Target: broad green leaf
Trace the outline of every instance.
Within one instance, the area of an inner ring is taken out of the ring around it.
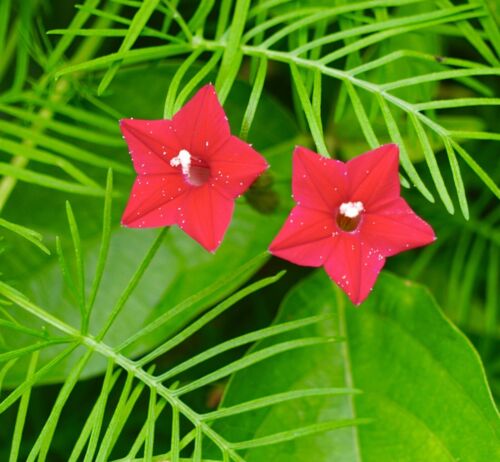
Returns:
[[[271,99],[262,95],[248,139],[258,150],[269,148],[267,159],[276,168],[275,183],[267,190],[263,189],[251,200],[263,201],[270,194],[281,199],[271,214],[262,214],[244,198],[238,199],[235,215],[223,244],[214,256],[173,226],[149,268],[106,337],[108,344],[118,345],[149,322],[184,300],[220,281],[211,294],[206,294],[188,310],[139,344],[129,354],[137,353],[153,346],[168,332],[173,332],[208,306],[228,294],[256,271],[263,260],[250,267],[230,282],[231,275],[254,257],[263,253],[279,228],[289,207],[290,154],[298,131],[287,112]],[[57,260],[56,252],[46,258],[19,237],[6,235],[6,251],[2,258],[2,271],[8,275],[7,281],[35,301],[72,325],[79,325],[78,300],[65,284]],[[125,286],[157,234],[157,230],[137,230],[121,228],[119,221],[134,176],[115,173],[115,184],[120,195],[113,203],[111,237],[109,256],[90,322],[89,332],[95,334],[100,330]],[[34,228],[46,237],[48,247],[53,249],[56,234],[62,236],[64,255],[75,278],[74,251],[65,214],[64,202],[67,196],[56,192],[19,184],[5,211],[5,218]],[[102,101],[125,117],[148,118],[162,118],[164,100],[169,82],[177,66],[167,65],[153,68],[122,71],[117,74]],[[88,297],[99,256],[103,200],[73,197],[69,199],[78,225],[85,273],[86,293]],[[238,133],[250,92],[246,84],[236,82],[225,106],[234,133]],[[19,360],[4,382],[10,386],[22,380],[26,373],[27,361]],[[1,332],[9,348],[21,348],[28,339],[3,327]],[[61,381],[71,366],[72,357],[46,376],[45,381]],[[102,360],[92,359],[83,376],[103,371],[106,365]],[[40,365],[57,353],[56,347],[40,354]],[[122,161],[129,157],[124,142],[122,148],[112,150]],[[22,315],[16,311],[12,314],[23,321]],[[32,211],[28,217],[23,211],[27,209]]]
[[[310,460],[314,453],[314,461],[367,462],[488,461],[500,458],[500,425],[479,358],[469,342],[443,315],[433,299],[425,289],[389,274],[382,274],[372,294],[360,308],[355,308],[322,271],[318,271],[292,289],[282,305],[277,322],[321,313],[331,315],[331,320],[258,344],[257,349],[268,347],[273,342],[305,335],[340,335],[346,338],[345,342],[285,354],[233,375],[222,403],[222,409],[282,390],[293,390],[308,387],[354,387],[362,390],[361,394],[331,397],[319,396],[283,403],[242,416],[225,418],[216,423],[215,428],[233,442],[262,437],[276,432],[334,419],[365,418],[371,422],[354,428],[341,429],[273,446],[249,450],[242,456],[249,462],[268,460],[288,462]]]

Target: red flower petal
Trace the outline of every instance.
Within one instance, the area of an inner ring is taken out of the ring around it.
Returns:
[[[213,180],[219,188],[232,197],[237,197],[243,193],[268,166],[264,158],[254,150],[251,146],[234,136],[231,136],[219,149],[210,156],[210,167]]]
[[[399,197],[400,193],[400,185],[398,173],[399,159],[399,150],[397,145],[393,144],[388,144],[361,155],[347,162],[347,168],[349,181],[351,186],[349,196],[351,201],[362,201],[366,211],[371,213],[375,212],[377,208],[388,200]]]
[[[418,217],[399,195],[400,191],[398,171],[398,149],[396,145],[387,145],[362,155],[344,164],[340,162],[328,160],[304,148],[297,148],[294,154],[293,187],[298,206],[294,208],[291,215],[270,247],[271,253],[297,264],[307,266],[324,266],[328,274],[347,294],[354,303],[359,304],[368,296],[384,263],[386,257],[407,249],[427,244],[434,240],[434,234],[430,226]]]
[[[234,200],[221,192],[216,186],[206,184],[202,186],[191,188],[182,198],[179,202],[179,217],[178,226],[203,246],[207,250],[213,252],[219,247],[231,220],[234,207]]]
[[[332,213],[347,197],[347,186],[346,179],[347,171],[346,166],[343,162],[325,158],[303,147],[299,146],[295,148],[293,158],[293,174],[292,185],[293,195],[298,205],[324,210]]]
[[[265,160],[246,143],[230,135],[229,124],[212,85],[206,85],[170,120],[153,121],[126,119],[121,122],[122,131],[130,149],[135,168],[139,175],[133,187],[130,199],[123,216],[122,222],[125,226],[138,227],[155,227],[176,224],[208,250],[213,251],[219,246],[230,222],[234,207],[234,198],[244,192],[256,178],[267,166]]]
[[[152,175],[138,176],[133,186],[130,197],[122,218],[122,224],[127,227],[142,228],[166,226],[171,225],[177,222],[177,204],[179,200],[189,188],[180,174],[170,174],[168,175]]]
[[[180,149],[185,149],[195,156],[205,160],[230,136],[230,128],[224,111],[219,102],[213,86],[209,84],[200,89],[191,100],[176,113],[172,120],[173,126],[173,130],[181,143]]]
[[[343,289],[354,304],[360,304],[369,294],[385,262],[385,258],[373,248],[366,244],[358,234],[341,233],[339,237],[335,239],[335,245],[325,265],[325,269],[330,277]]]
[[[180,149],[177,138],[173,132],[171,121],[165,120],[152,120],[122,119],[120,122],[120,127],[123,134],[128,145],[133,162],[135,171],[139,174],[145,174],[172,173],[176,171],[169,163],[171,158],[177,155]]]
[[[328,258],[333,247],[334,236],[337,234],[335,223],[331,215],[322,211],[308,209],[301,206],[298,206],[293,209],[284,225],[269,247],[269,251],[274,255],[300,265],[316,267],[323,265]]]
[[[404,199],[398,198],[385,205],[375,214],[367,213],[363,218],[362,228],[361,232],[364,239],[372,246],[380,250],[385,256],[390,256],[409,249],[426,245],[434,241],[435,237],[433,229],[423,220],[413,212]]]

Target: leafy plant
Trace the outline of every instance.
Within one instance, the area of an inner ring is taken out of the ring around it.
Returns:
[[[442,315],[427,291],[387,274],[365,304],[356,311],[319,272],[295,285],[307,273],[269,261],[265,251],[290,208],[291,151],[296,144],[308,145],[323,155],[346,159],[389,141],[400,144],[402,181],[408,200],[433,224],[439,239],[435,245],[391,260],[391,271],[427,285],[448,315],[463,329],[481,352],[495,396],[500,390],[498,359],[498,167],[495,156],[499,99],[496,94],[500,49],[497,3],[489,0],[369,0],[363,1],[233,0],[85,0],[81,5],[46,0],[0,1],[0,232],[0,426],[0,460],[211,460],[309,460],[311,452],[320,460],[426,460],[492,460],[498,450],[498,418],[479,359],[470,344]],[[235,132],[267,157],[272,169],[241,199],[229,233],[215,256],[205,253],[178,230],[124,230],[117,225],[134,173],[116,119],[171,117],[201,85],[213,81]],[[218,409],[218,401],[228,377],[230,382]],[[277,322],[268,326],[281,302]]]
[[[219,422],[216,428],[233,438],[264,438],[260,436],[285,427],[299,415],[303,424],[325,419],[329,414],[351,418],[362,416],[371,420],[368,424],[347,430],[343,434],[331,433],[329,438],[311,436],[292,445],[249,450],[245,455],[245,460],[304,460],[311,448],[315,448],[315,459],[319,461],[335,458],[350,460],[452,460],[460,459],[481,461],[498,457],[498,419],[477,354],[471,349],[465,337],[443,317],[429,293],[424,289],[387,274],[379,282],[377,289],[363,307],[369,310],[351,310],[340,290],[332,286],[324,274],[317,272],[291,290],[282,304],[277,321],[300,319],[311,313],[320,313],[329,318],[316,324],[260,342],[252,352],[305,335],[343,335],[347,341],[320,347],[311,351],[290,352],[237,373],[232,377],[224,398],[222,409],[214,412],[215,416],[224,415],[225,406],[236,406],[241,399],[247,400],[279,390],[300,388],[303,384],[334,387],[345,386],[361,389],[362,394],[333,399],[310,398],[287,404],[283,403],[233,422],[227,420]],[[259,387],[249,386],[250,378],[256,375],[262,378]],[[293,360],[298,365],[291,375],[287,370]],[[431,334],[427,329],[428,325],[434,326]]]
[[[86,446],[85,460],[108,460],[114,445],[141,393],[150,393],[147,418],[127,457],[133,459],[144,444],[144,458],[151,459],[154,447],[155,423],[167,405],[171,407],[172,443],[167,457],[178,458],[181,450],[194,440],[194,460],[201,460],[203,437],[219,446],[222,459],[243,460],[236,451],[245,445],[228,441],[211,429],[204,416],[185,403],[182,396],[254,364],[286,351],[338,341],[337,337],[307,337],[282,343],[234,361],[212,372],[180,386],[178,381],[166,386],[166,382],[199,364],[230,349],[318,322],[322,316],[313,316],[297,321],[250,332],[210,348],[168,370],[152,375],[155,368],[154,361],[188,339],[201,328],[246,296],[276,281],[282,274],[262,279],[238,291],[177,332],[164,338],[164,342],[138,360],[133,360],[122,353],[132,345],[153,334],[176,318],[182,318],[188,311],[214,297],[221,287],[233,284],[262,262],[262,256],[246,264],[235,273],[193,295],[164,313],[118,345],[112,346],[104,341],[105,336],[143,276],[162,243],[167,229],[161,230],[128,284],[123,290],[104,325],[96,336],[88,334],[88,326],[105,266],[110,239],[112,180],[109,174],[104,214],[104,223],[96,273],[88,295],[85,289],[84,263],[78,229],[71,206],[67,202],[67,215],[73,242],[76,268],[75,279],[71,276],[62,252],[58,249],[68,287],[74,290],[79,303],[81,323],[79,327],[71,326],[34,303],[9,285],[0,282],[0,293],[10,302],[43,324],[41,329],[34,329],[9,312],[9,319],[2,322],[3,327],[36,339],[26,346],[0,354],[0,360],[6,363],[2,370],[2,376],[23,357],[29,354],[29,363],[24,381],[11,391],[0,404],[0,411],[4,412],[20,398],[20,403],[13,435],[10,458],[17,460],[32,387],[51,373],[58,364],[69,356],[75,354],[75,361],[64,382],[50,413],[26,460],[46,459],[47,455],[63,409],[84,369],[94,354],[106,359],[107,365],[100,395],[92,409],[72,450],[70,460],[78,460]],[[113,416],[101,440],[100,435],[110,394],[121,373],[126,376]],[[67,345],[42,366],[39,362],[41,351],[60,344]],[[180,439],[179,417],[186,418],[194,428]],[[328,428],[336,428],[358,423],[356,419],[332,421]],[[270,395],[259,407],[275,404],[290,397]],[[338,395],[353,393],[349,388],[330,389],[327,394]],[[317,430],[324,431],[326,425],[320,425]],[[253,410],[253,404],[248,402],[248,410]],[[246,412],[239,406],[237,413]],[[277,442],[283,436],[276,435]],[[322,390],[317,393],[321,395],[326,393]]]

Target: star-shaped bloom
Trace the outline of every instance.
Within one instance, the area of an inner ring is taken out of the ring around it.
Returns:
[[[387,257],[409,249],[429,244],[436,239],[431,227],[413,212],[404,199],[400,198],[400,185],[398,173],[399,151],[397,145],[389,144],[361,155],[345,163],[337,160],[327,159],[303,147],[297,147],[294,152],[292,190],[296,204],[284,225],[270,246],[270,252],[279,257],[303,266],[324,267],[329,276],[345,291],[353,303],[360,304],[369,294]]]
[[[170,120],[146,120],[124,119],[120,121],[121,130],[128,145],[137,176],[127,205],[122,218],[122,224],[127,227],[144,228],[177,225],[206,249],[213,252],[220,244],[232,218],[235,198],[240,196],[268,166],[264,158],[249,145],[231,134],[227,118],[218,100],[213,85],[206,85]]]

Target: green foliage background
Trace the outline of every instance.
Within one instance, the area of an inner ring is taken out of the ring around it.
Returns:
[[[498,27],[498,3],[493,0],[373,0],[359,1],[255,0],[87,0],[81,3],[51,0],[0,0],[0,379],[0,461],[148,460],[231,461],[500,461],[499,424],[495,400],[500,394],[498,299],[500,231],[498,133],[500,34]],[[371,297],[357,310],[323,273],[269,259],[265,251],[292,206],[290,197],[291,153],[296,143],[308,146],[322,154],[345,160],[388,141],[400,144],[403,196],[436,229],[437,243],[390,259]],[[117,118],[168,118],[205,82],[214,82],[234,133],[251,142],[272,167],[238,203],[232,225],[217,255],[208,254],[179,230],[134,230],[121,228],[118,223],[134,176]]]

